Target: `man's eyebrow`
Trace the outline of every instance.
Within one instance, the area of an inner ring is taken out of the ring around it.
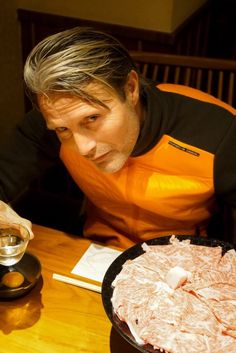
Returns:
[[[103,102],[108,103],[112,101],[112,98],[106,98],[108,99],[104,99]]]

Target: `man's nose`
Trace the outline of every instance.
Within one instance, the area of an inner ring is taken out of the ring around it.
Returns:
[[[85,157],[91,155],[96,146],[96,141],[92,138],[81,134],[75,133],[74,136],[74,140],[77,148],[80,154]]]

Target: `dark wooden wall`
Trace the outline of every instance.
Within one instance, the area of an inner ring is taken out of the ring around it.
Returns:
[[[21,23],[23,59],[25,59],[29,52],[39,40],[45,37],[56,32],[76,26],[90,26],[107,32],[113,35],[118,39],[130,50],[138,50],[160,52],[189,55],[214,57],[219,58],[236,59],[236,23],[235,19],[236,9],[236,0],[208,0],[204,5],[185,21],[172,33],[167,33],[124,26],[68,17],[36,12],[20,9],[18,11],[18,18]]]
[[[22,40],[23,58],[25,59],[27,55],[37,42],[49,35],[75,26],[89,26],[104,31],[113,35],[118,39],[130,50],[137,50],[152,51],[185,54],[205,55],[208,40],[207,29],[209,28],[210,12],[209,3],[203,6],[184,22],[177,30],[172,33],[167,33],[129,27],[120,25],[104,23],[76,18],[67,17],[50,14],[36,12],[20,9],[18,11],[18,18],[21,24],[22,34]]]
[[[207,56],[212,57],[218,58],[231,59],[236,60],[236,0],[213,0],[210,7],[210,12],[211,20],[208,35],[209,39],[207,51]]]
[[[77,26],[88,26],[110,33],[123,43],[129,50],[137,50],[184,55],[231,59],[236,60],[236,22],[235,18],[236,8],[236,0],[209,0],[198,10],[183,23],[172,33],[166,33],[111,24],[75,18],[61,16],[19,9],[17,14],[21,27],[21,38],[23,63],[33,47],[42,39],[51,34],[70,28]],[[26,112],[30,109],[31,105],[26,97],[25,100]]]
[[[21,39],[23,63],[24,63],[31,49],[41,40],[47,36],[60,31],[77,26],[86,26],[95,28],[107,32],[114,36],[124,44],[128,50],[136,50],[149,51],[190,55],[205,56],[207,51],[208,41],[208,32],[210,20],[210,10],[209,3],[203,6],[187,20],[173,33],[166,33],[149,30],[128,27],[114,24],[110,24],[75,18],[61,16],[20,9],[18,11],[18,19],[21,25]],[[25,96],[25,110],[28,111],[32,108],[29,100]]]

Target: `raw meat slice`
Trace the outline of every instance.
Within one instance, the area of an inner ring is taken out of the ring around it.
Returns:
[[[119,319],[126,322],[137,343],[141,345],[150,344],[156,349],[169,353],[236,353],[236,252],[232,249],[222,256],[222,247],[210,247],[191,244],[189,240],[180,241],[173,235],[168,245],[142,245],[144,253],[133,260],[127,260],[122,269],[113,282],[114,287],[112,301],[114,311]]]

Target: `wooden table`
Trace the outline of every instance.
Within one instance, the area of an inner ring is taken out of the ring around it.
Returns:
[[[103,309],[101,294],[84,289],[52,279],[52,274],[57,273],[73,277],[70,272],[90,244],[88,240],[34,224],[33,228],[35,237],[28,245],[28,250],[39,258],[42,266],[42,276],[37,284],[28,294],[23,297],[9,301],[0,301],[0,353],[108,353],[137,353],[138,351],[124,340],[113,328]]]

